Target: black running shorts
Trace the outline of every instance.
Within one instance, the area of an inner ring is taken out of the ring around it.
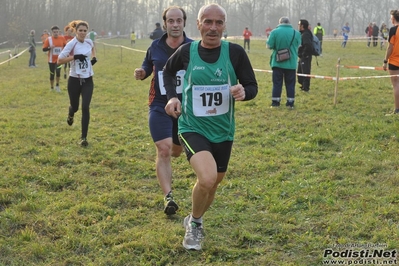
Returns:
[[[219,143],[213,143],[203,136],[197,133],[191,132],[183,133],[179,134],[179,139],[181,144],[185,151],[188,162],[195,153],[202,151],[209,151],[213,156],[215,160],[217,167],[217,172],[222,173],[227,171],[227,169],[231,153],[233,141],[226,141]]]

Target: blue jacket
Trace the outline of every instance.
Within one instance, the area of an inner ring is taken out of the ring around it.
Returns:
[[[287,69],[292,69],[292,70],[297,68],[298,52],[298,48],[301,42],[301,33],[293,28],[291,24],[279,24],[276,28],[272,30],[269,37],[267,41],[267,47],[273,50],[270,59],[270,64],[271,68],[276,67]],[[276,62],[276,55],[277,51],[285,48],[289,48],[291,57],[290,59],[282,62]],[[290,45],[292,39],[291,47]]]
[[[147,51],[146,55],[142,64],[142,68],[146,71],[146,75],[144,79],[154,73],[151,82],[149,94],[149,105],[155,105],[159,106],[164,107],[168,101],[166,95],[162,95],[160,91],[158,77],[158,72],[163,70],[167,60],[173,53],[177,48],[173,51],[166,43],[167,34],[164,34],[162,37],[153,41]],[[194,41],[191,39],[186,37],[185,33],[183,31],[184,40],[182,44],[188,43]]]

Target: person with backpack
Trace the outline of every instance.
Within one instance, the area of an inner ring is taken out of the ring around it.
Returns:
[[[306,19],[301,19],[298,24],[298,28],[301,34],[301,43],[298,49],[298,57],[299,57],[297,69],[297,74],[306,74],[310,75],[311,71],[311,67],[313,50],[313,35],[309,28],[309,23]],[[302,91],[307,92],[310,90],[310,77],[298,76],[298,83],[301,85],[300,88]]]
[[[313,32],[315,36],[319,39],[320,47],[320,54],[318,55],[322,56],[322,46],[323,36],[325,35],[325,31],[323,27],[322,27],[320,22],[318,22],[316,27],[315,27]]]

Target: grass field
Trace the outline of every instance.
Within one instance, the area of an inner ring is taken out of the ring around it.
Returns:
[[[186,251],[181,244],[184,233],[182,221],[191,209],[190,195],[195,176],[184,155],[173,160],[174,196],[180,207],[178,214],[168,219],[163,213],[163,196],[155,175],[155,148],[150,137],[147,122],[149,80],[137,81],[132,77],[134,69],[140,66],[145,53],[97,43],[98,62],[94,67],[94,89],[87,149],[78,145],[80,134],[80,110],[76,115],[75,124],[70,128],[65,121],[69,104],[65,79],[60,80],[61,93],[50,92],[46,54],[38,52],[36,69],[28,68],[29,52],[8,64],[0,65],[0,152],[0,265],[322,265],[331,257],[323,257],[326,249],[338,251],[366,249],[391,251],[399,248],[398,139],[398,116],[384,116],[393,110],[393,97],[389,78],[349,80],[339,82],[337,104],[333,105],[335,82],[323,79],[312,79],[310,93],[296,92],[296,109],[271,109],[271,73],[256,72],[260,91],[253,101],[236,103],[237,131],[228,172],[217,193],[216,200],[204,217],[206,237],[202,252]],[[338,41],[324,41],[323,56],[318,58],[319,68],[314,61],[312,75],[336,76],[338,59],[346,66],[381,66],[385,53],[378,48],[367,48],[364,42],[350,42],[344,50]],[[269,70],[270,51],[266,49],[264,40],[252,40],[250,56],[253,68]],[[340,77],[389,75],[382,71],[340,68]],[[372,259],[394,263],[395,257],[377,258],[373,256],[363,262],[373,265]],[[138,40],[135,49],[146,51],[149,40]],[[130,46],[129,40],[111,40],[107,43]],[[344,261],[360,264],[359,260],[338,258]]]

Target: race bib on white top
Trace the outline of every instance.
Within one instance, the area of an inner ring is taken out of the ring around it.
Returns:
[[[192,90],[192,94],[193,112],[195,116],[213,116],[225,114],[229,111],[230,92],[228,83],[223,85],[193,85]]]
[[[90,73],[90,69],[91,65],[87,58],[83,61],[83,62],[79,60],[80,59],[75,60],[75,70],[76,74],[84,76],[87,76],[88,73]]]
[[[181,94],[183,89],[183,84],[184,76],[186,72],[185,70],[179,70],[176,74],[176,90],[177,94]],[[162,95],[166,95],[166,91],[164,86],[163,77],[163,71],[158,71],[158,81],[161,94]]]

